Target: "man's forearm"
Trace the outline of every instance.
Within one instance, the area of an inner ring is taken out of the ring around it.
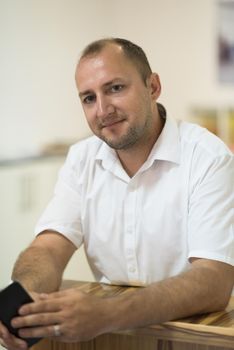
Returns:
[[[157,324],[191,315],[208,312],[212,312],[223,309],[226,305],[230,297],[234,277],[233,272],[233,268],[227,268],[228,272],[223,279],[222,274],[209,268],[199,266],[177,277],[167,279],[161,282],[152,284],[148,287],[138,290],[132,294],[123,295],[109,300],[109,305],[112,310],[112,321],[109,326],[114,328],[109,331],[145,326],[152,324]]]
[[[233,267],[217,262],[210,263],[205,261],[200,261],[189,271],[176,277],[167,279],[161,282],[119,296],[103,298],[92,296],[74,288],[49,294],[34,303],[24,305],[20,310],[21,317],[14,319],[14,326],[21,329],[20,336],[25,337],[50,337],[54,335],[54,325],[57,324],[61,333],[60,341],[72,342],[89,340],[101,334],[121,330],[131,329],[160,323],[194,314],[216,311],[225,307],[230,297],[234,276]]]
[[[49,249],[44,249],[40,247],[31,246],[21,253],[16,262],[12,274],[12,279],[18,281],[28,290],[38,292],[50,292],[54,291],[58,289],[61,283],[61,273],[58,271],[54,257],[50,254]]]

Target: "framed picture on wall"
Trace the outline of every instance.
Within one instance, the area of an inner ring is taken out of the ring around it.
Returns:
[[[234,0],[219,0],[218,3],[218,71],[219,81],[223,83],[229,83],[234,84]]]

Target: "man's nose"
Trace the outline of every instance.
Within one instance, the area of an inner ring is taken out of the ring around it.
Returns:
[[[108,97],[100,96],[97,99],[96,103],[97,109],[97,113],[96,113],[98,117],[105,117],[105,116],[114,112],[114,107],[111,102],[109,98]]]

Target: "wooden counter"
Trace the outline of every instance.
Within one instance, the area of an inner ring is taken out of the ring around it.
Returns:
[[[187,318],[186,319],[165,323],[161,325],[155,325],[139,329],[123,331],[100,336],[90,341],[86,342],[67,344],[61,343],[48,339],[43,340],[32,348],[32,350],[118,350],[122,349],[127,350],[215,350],[234,349],[234,298],[233,296],[225,312],[220,312]],[[123,293],[130,293],[135,289],[130,287],[128,288],[117,286],[112,286],[95,283],[71,281],[65,281],[62,288],[77,287],[83,291],[89,293],[102,297],[105,296],[112,296]]]

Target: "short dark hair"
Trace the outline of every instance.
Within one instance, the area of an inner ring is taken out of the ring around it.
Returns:
[[[149,62],[145,53],[141,47],[128,40],[120,38],[104,38],[90,43],[88,46],[86,46],[81,55],[80,60],[87,57],[100,53],[107,45],[112,44],[117,45],[121,47],[125,56],[131,60],[140,74],[145,84],[148,77],[152,72]]]

